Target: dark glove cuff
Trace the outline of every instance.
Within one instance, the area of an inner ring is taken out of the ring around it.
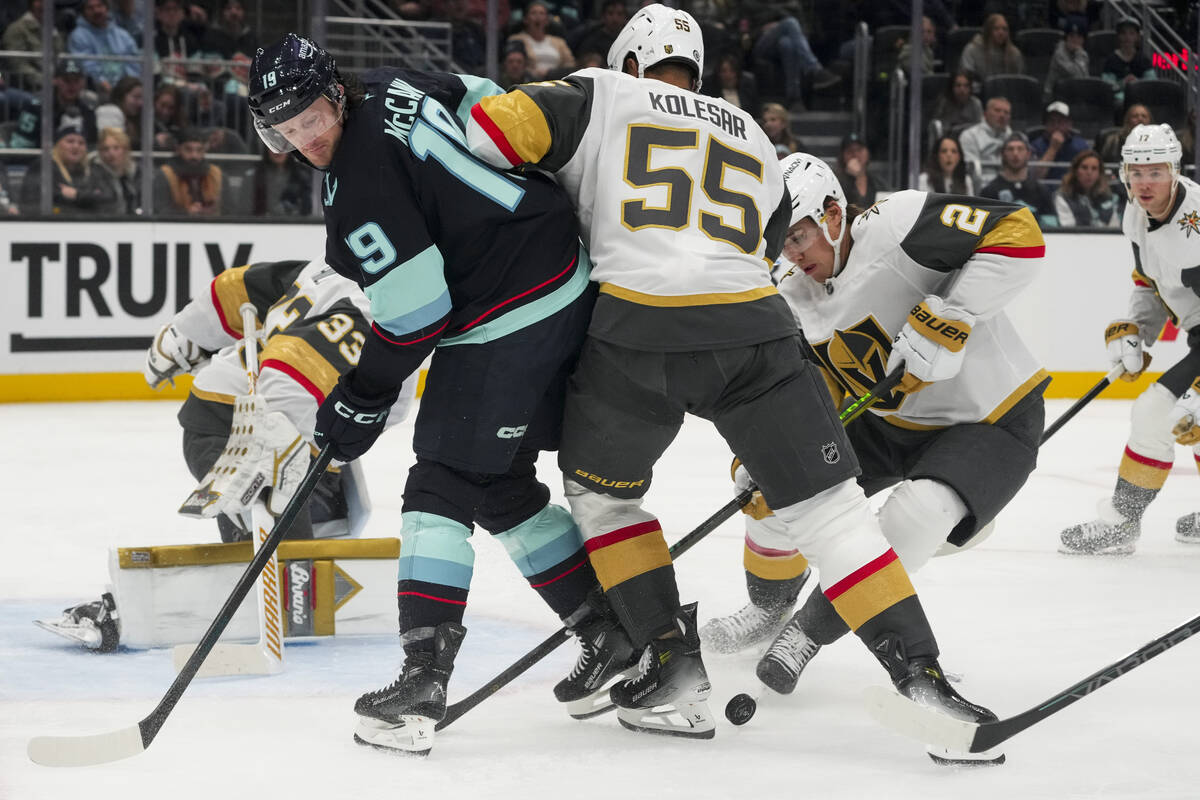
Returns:
[[[390,408],[399,397],[400,385],[390,389],[383,389],[369,385],[364,387],[360,385],[363,381],[359,378],[357,366],[343,374],[339,381],[342,393],[349,404],[361,411],[376,411]]]

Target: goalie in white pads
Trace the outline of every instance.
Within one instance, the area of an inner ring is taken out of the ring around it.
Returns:
[[[1066,528],[1061,534],[1060,552],[1085,555],[1122,555],[1134,552],[1144,513],[1166,481],[1174,459],[1176,443],[1189,446],[1200,469],[1200,400],[1196,386],[1200,370],[1200,185],[1180,174],[1181,146],[1170,125],[1136,125],[1123,144],[1121,174],[1130,198],[1121,227],[1132,244],[1135,264],[1128,316],[1111,322],[1104,333],[1110,361],[1125,368],[1124,380],[1135,380],[1151,361],[1144,348],[1153,345],[1168,318],[1187,331],[1188,353],[1138,396],[1133,405],[1130,434],[1120,464],[1113,494],[1099,503],[1099,518]],[[1182,542],[1200,542],[1200,513],[1189,513],[1176,521],[1176,539]]]
[[[259,486],[240,485],[242,476],[268,475],[268,507],[277,515],[306,471],[316,409],[341,374],[355,365],[370,324],[367,299],[358,287],[321,262],[285,261],[258,263],[224,271],[212,281],[208,292],[191,302],[158,331],[146,355],[145,378],[155,389],[183,373],[196,376],[178,417],[183,430],[183,452],[188,468],[199,482],[209,473],[235,430],[251,426],[235,417],[235,399],[247,392],[247,372],[243,357],[241,304],[253,303],[260,321],[259,375],[254,433],[242,439],[247,447],[226,485],[200,487],[188,501],[203,507],[203,516],[216,516],[222,542],[249,539],[247,513]],[[359,533],[369,509],[360,468],[354,463],[326,473],[308,505],[290,529],[287,538],[298,539]],[[119,587],[98,600],[66,609],[60,619],[38,621],[39,626],[78,641],[97,652],[110,652],[119,645]],[[415,390],[415,378],[407,383],[389,417],[390,425],[405,418]]]
[[[1034,467],[1044,419],[1043,391],[1049,379],[1004,313],[1004,306],[1033,279],[1044,255],[1044,240],[1032,215],[1023,207],[980,198],[901,190],[864,211],[847,205],[833,171],[817,157],[796,153],[780,162],[792,200],[791,225],[777,272],[779,290],[788,301],[836,399],[857,397],[903,362],[906,372],[898,390],[848,426],[847,433],[863,469],[858,481],[868,495],[895,487],[878,513],[880,528],[910,574],[940,550],[971,546],[1025,482]],[[783,625],[807,573],[806,559],[792,547],[787,524],[760,501],[747,508],[745,563],[751,604],[737,614],[707,623],[705,637],[728,652],[762,640]],[[814,591],[780,631],[758,664],[757,675],[772,690],[790,694],[809,658],[849,630],[835,610],[837,585]],[[748,486],[745,469],[735,464],[735,481]],[[962,707],[963,711],[994,719],[986,709]]]

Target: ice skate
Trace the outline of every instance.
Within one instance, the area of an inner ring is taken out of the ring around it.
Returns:
[[[453,622],[446,622],[436,627],[431,649],[408,654],[398,679],[383,689],[365,694],[356,701],[354,709],[358,716],[358,724],[354,736],[356,742],[378,748],[411,755],[426,756],[432,748],[435,726],[446,714],[446,689],[456,655],[466,632],[465,627]]]
[[[1179,518],[1176,523],[1176,532],[1175,539],[1180,542],[1189,543],[1200,543],[1200,512],[1194,512],[1185,515]]]
[[[61,617],[55,620],[35,620],[34,624],[48,631],[80,643],[86,648],[98,653],[108,653],[117,649],[119,642],[119,619],[113,594],[105,592],[99,600],[81,604],[64,610]]]
[[[956,719],[980,723],[997,721],[996,715],[986,708],[972,703],[961,696],[951,687],[936,660],[922,660],[918,659],[909,664],[905,675],[894,681],[897,691],[920,705],[934,708]],[[987,766],[1004,764],[1005,754],[997,748],[979,753],[956,751],[929,746],[926,752],[936,764],[954,766]]]
[[[680,608],[676,618],[678,637],[652,640],[645,648],[638,664],[639,674],[613,686],[610,692],[612,702],[616,705],[620,724],[631,730],[693,738],[712,738],[715,734],[715,723],[706,701],[712,689],[701,657],[700,641],[696,628],[696,603]]]
[[[1068,554],[1089,555],[1128,555],[1134,552],[1140,533],[1140,522],[1123,517],[1114,507],[1111,500],[1107,499],[1101,502],[1099,509],[1099,519],[1072,526],[1061,531],[1059,552]]]
[[[811,568],[807,568],[798,578],[788,580],[794,585],[786,598],[777,605],[765,606],[750,602],[740,610],[730,615],[710,619],[700,630],[701,641],[706,650],[722,654],[731,654],[739,652],[761,642],[769,641],[777,636],[788,620],[796,602],[796,597],[811,574]]]
[[[615,679],[627,677],[635,671],[638,657],[627,635],[616,619],[598,612],[572,630],[580,644],[581,652],[570,674],[554,687],[556,700],[567,705],[567,711],[574,719],[586,719],[606,712],[614,708],[608,689]]]
[[[800,675],[807,664],[822,647],[806,635],[799,620],[800,612],[796,612],[788,622],[759,661],[756,668],[756,674],[763,684],[779,694],[789,694],[795,689]]]

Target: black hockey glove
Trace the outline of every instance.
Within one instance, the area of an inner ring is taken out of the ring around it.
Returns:
[[[389,411],[398,398],[398,391],[385,396],[359,397],[353,390],[355,369],[353,369],[343,375],[317,411],[314,432],[314,440],[319,449],[331,443],[335,459],[345,462],[358,458],[370,448],[383,430]]]

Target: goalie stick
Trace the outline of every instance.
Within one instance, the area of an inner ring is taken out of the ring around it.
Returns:
[[[38,765],[59,767],[103,764],[136,755],[149,747],[251,588],[306,502],[333,458],[332,448],[328,445],[322,449],[299,485],[295,493],[276,521],[275,527],[249,563],[231,593],[158,705],[138,723],[115,731],[83,736],[41,736],[32,738],[27,745],[27,756]]]
[[[445,716],[437,723],[435,730],[440,731],[451,724],[547,656],[573,635],[568,628],[562,627],[489,682],[467,697],[448,706]],[[670,547],[669,552],[673,561],[714,530],[752,500],[755,487],[751,485],[707,519],[691,532]],[[859,416],[878,400],[889,393],[898,385],[905,372],[902,364],[842,411],[839,416],[841,423],[846,424]]]
[[[1012,717],[991,722],[977,723],[958,720],[925,706],[920,705],[884,687],[872,686],[864,690],[863,697],[869,712],[883,725],[896,732],[927,744],[962,752],[979,753],[995,747],[1116,679],[1200,631],[1199,615],[1137,649],[1125,657],[1105,667],[1038,705]]]
[[[1071,419],[1077,414],[1115,380],[1125,372],[1123,365],[1118,364],[1105,377],[1089,390],[1065,412],[1056,419],[1045,431],[1040,441],[1042,445]]]

